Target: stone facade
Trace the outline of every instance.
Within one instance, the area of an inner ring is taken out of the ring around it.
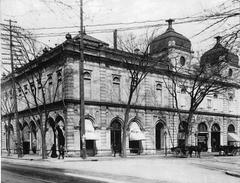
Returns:
[[[111,155],[113,152],[113,146],[116,145],[120,146],[122,133],[121,128],[123,122],[125,109],[129,91],[130,76],[127,70],[118,64],[122,56],[122,52],[110,48],[104,43],[91,37],[86,35],[86,43],[84,69],[86,143],[88,156],[99,155]],[[165,84],[171,84],[170,80],[164,75],[160,73],[149,73],[145,79],[141,83],[134,95],[130,115],[130,121],[127,136],[127,150],[128,154],[154,154],[178,145],[181,138],[180,127],[181,126],[174,105],[174,101],[166,88]],[[44,69],[42,69],[43,76],[43,80],[48,82],[48,99],[47,104],[49,112],[48,119],[49,124],[46,136],[47,148],[49,151],[54,143],[58,143],[58,135],[54,136],[57,132],[51,126],[50,120],[57,126],[63,126],[62,130],[65,138],[65,147],[68,154],[75,155],[80,154],[79,111],[79,72],[78,68],[79,62],[78,48],[75,44],[74,39],[68,40],[48,53],[39,58],[47,60]],[[228,94],[216,97],[212,96],[206,97],[193,117],[194,123],[193,129],[188,144],[195,145],[200,141],[205,141],[209,151],[212,151],[213,141],[219,141],[217,145],[228,145],[228,131],[229,125],[233,125],[235,133],[240,136],[240,88],[233,88],[234,97],[229,100]],[[41,138],[40,131],[33,116],[29,116],[27,105],[20,98],[18,93],[18,107],[21,126],[21,132],[22,140],[30,145],[27,146],[32,154],[33,150],[33,144],[37,148],[36,152],[40,152],[41,146]],[[178,48],[174,46],[170,48],[169,56],[174,64],[180,64],[181,57],[184,57],[187,65],[192,59],[191,51]],[[181,93],[179,88],[179,98],[182,111],[187,110],[189,106],[189,99],[186,95]],[[6,91],[9,92],[11,87],[10,78],[7,77],[2,80],[2,96],[4,96]],[[16,129],[15,120],[12,119],[11,124],[13,127],[11,134],[12,139],[10,148],[14,149],[14,143],[16,139]],[[6,145],[6,131],[2,127],[2,148],[5,149]],[[27,84],[23,74],[19,74],[17,78],[22,85]],[[6,113],[2,115],[2,122],[3,126],[8,124],[7,118],[8,114]],[[49,85],[49,76],[51,75],[52,84]],[[155,53],[152,57],[157,57],[159,53]],[[121,147],[116,147],[118,152]],[[55,93],[57,97],[53,100]]]

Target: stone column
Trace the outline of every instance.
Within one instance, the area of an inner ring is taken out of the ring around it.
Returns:
[[[211,131],[208,131],[208,139],[207,143],[208,147],[208,152],[212,152],[211,143]]]

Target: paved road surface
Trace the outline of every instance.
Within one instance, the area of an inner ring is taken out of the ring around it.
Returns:
[[[72,183],[104,183],[100,181],[96,181],[88,179],[83,179],[83,178],[66,175],[66,174],[67,173],[60,169],[34,168],[35,167],[25,166],[19,165],[2,162],[1,181],[3,183]]]

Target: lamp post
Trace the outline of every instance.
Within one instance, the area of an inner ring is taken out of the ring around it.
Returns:
[[[165,145],[165,156],[167,156],[167,138],[166,140],[167,135],[167,131],[165,129],[164,133]]]
[[[195,139],[195,146],[197,146],[197,132],[194,133]]]

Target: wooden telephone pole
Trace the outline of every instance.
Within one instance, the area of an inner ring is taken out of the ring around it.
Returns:
[[[83,2],[84,1],[80,0],[80,54],[79,73],[79,77],[80,85],[79,89],[80,103],[80,129],[80,153],[81,151],[80,155],[81,155],[83,159],[86,159],[86,148],[85,129],[85,115],[84,96],[84,80],[83,76],[84,64],[84,45],[83,41],[84,41],[83,19]],[[81,145],[82,142],[82,147]]]
[[[17,99],[16,90],[15,73],[14,65],[13,52],[13,34],[12,23],[17,23],[16,21],[8,20],[4,20],[8,22],[9,22],[9,34],[10,52],[11,69],[12,75],[11,73],[12,79],[12,85],[13,93],[14,105],[14,109],[13,111],[15,116],[15,120],[17,141],[17,150],[18,158],[22,157],[21,141],[20,137],[19,120]]]

